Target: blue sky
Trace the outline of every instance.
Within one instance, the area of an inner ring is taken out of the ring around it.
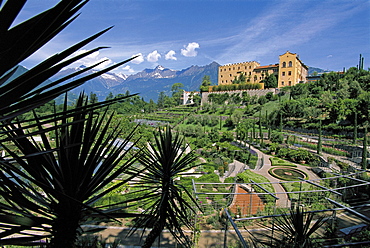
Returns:
[[[29,67],[72,44],[107,27],[114,25],[113,29],[86,47],[87,49],[99,46],[109,46],[110,48],[99,52],[80,62],[84,64],[90,64],[104,58],[110,60],[105,65],[115,63],[141,53],[140,58],[116,70],[126,74],[138,72],[146,68],[153,68],[158,65],[177,70],[184,69],[193,65],[205,65],[215,61],[221,64],[235,63],[249,61],[257,61],[263,65],[278,63],[278,56],[288,51],[299,54],[302,61],[308,66],[337,71],[357,65],[360,52],[365,58],[365,68],[370,67],[370,0],[338,0],[334,1],[304,0],[158,0],[91,0],[82,10],[80,16],[65,30],[41,50],[26,61],[24,65]],[[29,0],[19,18],[20,21],[55,4],[58,0]]]

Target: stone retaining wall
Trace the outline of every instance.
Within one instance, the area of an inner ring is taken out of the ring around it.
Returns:
[[[203,103],[208,103],[208,96],[211,94],[222,94],[227,93],[230,95],[235,93],[240,95],[240,97],[242,97],[242,93],[245,92],[246,92],[251,96],[257,95],[259,97],[265,95],[269,92],[273,92],[271,93],[276,94],[280,91],[278,89],[272,88],[270,89],[259,89],[243,90],[225,91],[206,92],[202,92],[201,95],[202,99],[201,100],[201,105],[205,104]]]

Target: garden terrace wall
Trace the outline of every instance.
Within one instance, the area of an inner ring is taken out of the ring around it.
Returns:
[[[208,96],[211,94],[221,94],[228,93],[229,95],[237,93],[238,94],[242,97],[242,93],[245,92],[246,92],[251,96],[257,95],[258,97],[263,96],[270,92],[274,93],[272,94],[276,94],[278,93],[278,89],[270,88],[272,89],[262,89],[244,90],[225,91],[206,92],[202,92],[201,97],[202,97],[201,101],[201,105],[205,104],[203,103],[208,103]]]

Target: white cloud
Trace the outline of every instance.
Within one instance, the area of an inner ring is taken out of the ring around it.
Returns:
[[[165,55],[165,59],[168,60],[176,60],[178,59],[174,56],[176,53],[176,52],[172,50],[171,50]]]
[[[133,73],[136,71],[129,66],[128,64],[127,66],[123,67],[122,70],[129,73]]]
[[[200,47],[198,43],[194,42],[190,43],[184,48],[186,49],[181,49],[181,54],[186,57],[193,57],[197,56],[197,52],[198,51],[194,50]]]
[[[135,64],[139,64],[143,62],[144,62],[144,55],[143,57],[142,53],[137,53],[139,54],[132,55],[132,57],[137,56],[139,57],[137,57],[131,61],[131,62]]]
[[[97,63],[105,60],[106,61],[96,67],[93,69],[97,69],[100,70],[112,65],[115,64],[110,58],[106,57],[100,57],[100,55],[99,51],[97,51],[79,60],[72,65],[80,66],[78,65],[90,66]],[[76,56],[88,51],[89,50],[80,50],[76,52],[71,56]]]
[[[147,61],[152,62],[157,62],[158,60],[161,56],[158,52],[157,50],[154,51],[148,54],[147,59]]]

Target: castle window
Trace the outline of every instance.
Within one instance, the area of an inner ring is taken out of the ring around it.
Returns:
[[[253,72],[249,72],[249,75],[253,74],[251,73]]]
[[[284,85],[284,81],[283,82],[282,80],[281,85]]]
[[[232,74],[230,74],[230,77],[232,77]]]
[[[285,72],[282,72],[282,76],[285,76]]]
[[[292,61],[289,61],[289,65],[287,66],[292,67]]]
[[[288,71],[288,75],[290,76],[291,75],[291,71]]]
[[[231,69],[232,68],[229,68],[229,72]]]
[[[223,76],[224,75],[221,75],[221,79]]]
[[[291,81],[289,81],[289,86],[291,86]]]
[[[283,62],[282,65],[282,67],[286,67],[286,62]]]
[[[249,66],[249,69],[251,69],[251,66]]]

